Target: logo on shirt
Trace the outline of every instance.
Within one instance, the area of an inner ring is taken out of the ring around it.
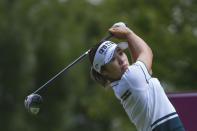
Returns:
[[[131,94],[131,91],[129,89],[125,91],[125,92],[121,97],[121,98],[124,102]]]

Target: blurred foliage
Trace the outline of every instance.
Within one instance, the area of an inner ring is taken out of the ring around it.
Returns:
[[[107,91],[90,79],[89,71],[90,67],[88,59],[83,60],[64,73],[54,81],[48,85],[49,89],[45,89],[40,92],[44,100],[41,111],[37,116],[30,115],[24,108],[23,102],[26,96],[34,91],[67,65],[83,53],[107,34],[108,28],[116,22],[123,21],[127,23],[129,27],[147,42],[152,49],[154,54],[153,69],[153,75],[160,79],[166,91],[177,91],[192,90],[196,89],[197,83],[196,79],[197,69],[196,54],[197,46],[197,1],[193,0],[175,0],[171,1],[157,0],[92,0],[0,0],[0,108],[0,129],[3,131],[98,131],[125,131],[136,130],[129,120],[120,103],[115,97],[111,87]],[[117,42],[117,40],[111,39]]]

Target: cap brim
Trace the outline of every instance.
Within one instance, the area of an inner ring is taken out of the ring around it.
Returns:
[[[117,48],[118,47],[123,50],[127,49],[128,47],[128,42],[121,42],[117,44]]]

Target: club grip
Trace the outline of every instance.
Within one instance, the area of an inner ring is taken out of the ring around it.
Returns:
[[[112,26],[118,26],[127,27],[127,24],[123,22],[119,22],[117,23],[116,23]],[[111,34],[109,34],[101,40],[105,41],[111,38],[112,37],[114,36]]]

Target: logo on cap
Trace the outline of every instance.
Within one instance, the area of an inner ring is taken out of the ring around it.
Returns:
[[[105,45],[102,46],[99,51],[100,54],[103,54],[107,48],[108,48],[114,43],[110,42],[106,42]]]

